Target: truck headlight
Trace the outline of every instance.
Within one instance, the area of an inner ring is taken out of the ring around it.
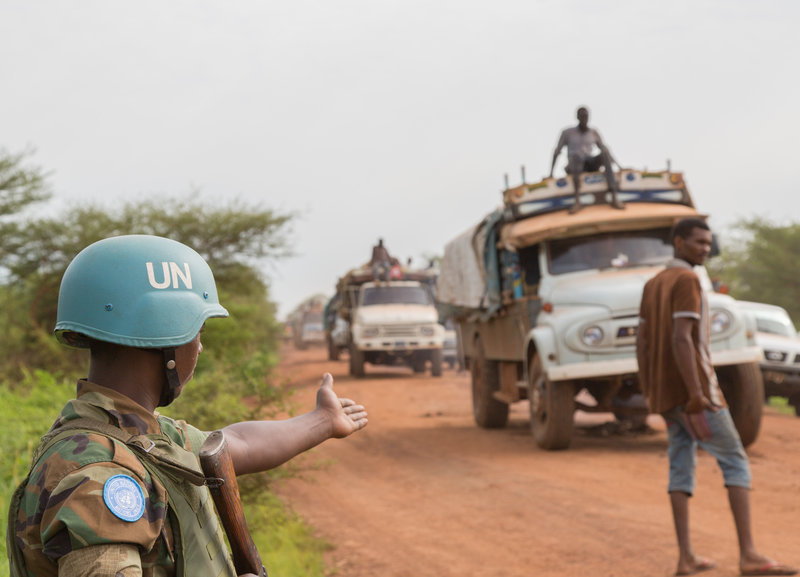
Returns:
[[[365,338],[373,338],[378,336],[379,334],[379,328],[375,327],[368,327],[362,329],[362,336]]]
[[[725,332],[730,328],[732,319],[730,314],[723,310],[718,310],[711,313],[711,332],[712,334]]]
[[[592,326],[585,328],[582,334],[582,339],[583,343],[589,346],[594,346],[599,344],[603,340],[604,334],[603,330],[598,326]]]
[[[424,336],[429,337],[434,335],[435,331],[434,327],[430,326],[425,326],[421,327],[421,332],[422,336]]]

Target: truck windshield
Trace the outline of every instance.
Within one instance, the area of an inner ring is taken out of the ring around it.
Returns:
[[[548,248],[549,266],[551,274],[555,275],[594,269],[621,268],[662,265],[673,257],[673,248],[668,239],[669,229],[655,229],[646,231],[633,231],[608,233],[550,241]]]
[[[323,320],[323,312],[307,312],[304,316],[304,324],[322,324]]]
[[[362,288],[362,296],[361,305],[366,306],[386,304],[402,304],[429,305],[433,304],[429,293],[423,286],[376,286]]]

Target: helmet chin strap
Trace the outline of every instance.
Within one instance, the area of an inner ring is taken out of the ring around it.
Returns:
[[[175,354],[175,347],[162,349],[167,386],[162,388],[161,394],[159,402],[159,406],[167,406],[177,398],[180,385],[180,381],[176,367]]]

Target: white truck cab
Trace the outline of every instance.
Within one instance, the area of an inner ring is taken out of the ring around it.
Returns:
[[[442,352],[445,332],[444,328],[438,321],[438,314],[432,290],[432,277],[426,274],[422,275],[407,273],[404,279],[375,282],[368,275],[349,274],[339,286],[350,294],[344,300],[353,306],[343,308],[349,320],[350,332],[349,358],[351,375],[363,377],[366,363],[377,365],[407,365],[415,372],[424,372],[430,363],[431,375],[438,377],[442,375]]]

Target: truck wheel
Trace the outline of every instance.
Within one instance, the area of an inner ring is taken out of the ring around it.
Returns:
[[[795,393],[791,395],[787,399],[789,406],[793,406],[796,416],[800,417],[800,393]]]
[[[478,426],[485,428],[501,428],[506,425],[509,413],[509,405],[494,398],[493,392],[499,390],[499,371],[497,361],[487,360],[480,338],[477,336],[474,347],[474,355],[471,361],[471,371],[473,410],[475,420]]]
[[[534,354],[529,361],[528,380],[528,396],[530,404],[530,423],[533,436],[538,446],[546,450],[558,450],[567,448],[570,444],[573,432],[574,402],[575,393],[573,383],[569,381],[554,383],[549,380],[545,374],[538,354]]]
[[[743,444],[746,448],[755,441],[759,432],[764,400],[764,387],[761,372],[757,363],[747,363],[749,364],[734,365],[719,367],[716,371],[720,386],[729,407],[730,412]]]
[[[338,346],[333,343],[333,341],[329,339],[328,342],[328,354],[329,360],[334,361],[339,360],[339,350]]]
[[[304,343],[299,335],[296,335],[293,340],[294,345],[295,349],[300,350],[304,350],[307,348],[305,343]]]
[[[357,377],[364,377],[364,355],[363,351],[359,350],[355,345],[351,345],[349,353],[349,366],[351,375]]]
[[[432,351],[431,362],[431,375],[435,377],[441,377],[442,375],[443,354],[441,349],[437,349]]]

